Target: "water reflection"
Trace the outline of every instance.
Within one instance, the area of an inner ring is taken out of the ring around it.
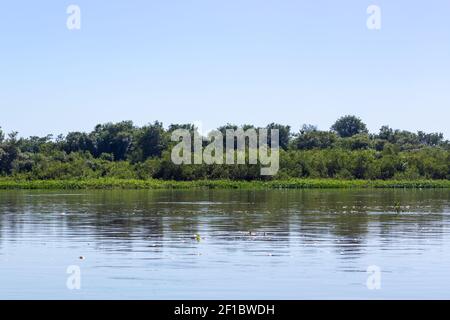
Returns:
[[[197,276],[189,276],[189,271],[198,270],[211,274],[204,278],[214,282],[214,269],[228,281],[227,285],[239,280],[244,284],[249,273],[260,274],[273,279],[286,293],[275,292],[276,297],[298,297],[289,288],[289,280],[296,279],[304,284],[315,279],[314,285],[321,284],[317,274],[360,273],[363,280],[366,260],[389,261],[394,270],[399,264],[398,257],[417,257],[437,249],[436,261],[450,262],[446,240],[449,234],[450,190],[220,190],[160,191],[94,191],[72,192],[0,191],[0,257],[5,254],[12,258],[0,260],[14,278],[14,263],[18,263],[17,251],[30,253],[34,264],[43,264],[42,257],[34,256],[35,251],[50,255],[54,259],[67,253],[86,252],[95,259],[90,268],[107,274],[108,281],[150,281],[154,287],[163,286],[167,295],[174,294],[170,288],[200,287]],[[244,297],[251,298],[257,286],[253,281]],[[100,284],[96,295],[106,288]],[[187,277],[169,271],[185,272]],[[286,274],[275,275],[278,270]],[[238,285],[243,294],[247,291]],[[354,278],[347,285],[356,283]],[[311,294],[319,294],[309,288]],[[401,212],[397,212],[399,203]]]

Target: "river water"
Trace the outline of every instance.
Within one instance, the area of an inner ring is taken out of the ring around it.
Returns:
[[[450,299],[450,190],[193,190],[119,191],[0,191],[0,298],[5,299],[384,299]]]

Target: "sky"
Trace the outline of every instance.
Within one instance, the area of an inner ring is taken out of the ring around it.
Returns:
[[[4,132],[19,131],[21,136],[56,134],[65,134],[71,131],[90,131],[99,123],[133,120],[138,126],[159,120],[165,124],[202,122],[204,127],[212,129],[227,123],[264,125],[274,122],[291,125],[296,132],[304,122],[326,130],[342,115],[353,114],[362,118],[372,133],[384,125],[411,131],[442,132],[450,140],[450,0],[421,1],[391,0],[309,0],[75,0],[69,1],[52,0],[27,1],[2,1],[0,8],[0,126]],[[366,24],[369,15],[366,11],[369,5],[377,5],[381,10],[381,30],[369,30]],[[80,30],[67,29],[67,7],[72,4],[78,5],[81,11]]]

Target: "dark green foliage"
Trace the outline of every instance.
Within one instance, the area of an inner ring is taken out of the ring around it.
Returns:
[[[294,145],[297,149],[302,150],[319,149],[323,149],[330,148],[337,142],[337,137],[335,133],[331,132],[319,131],[313,130],[315,131],[304,131],[299,134],[294,140]]]
[[[68,153],[82,151],[87,151],[94,155],[97,152],[95,142],[91,136],[85,133],[77,132],[72,132],[67,135],[63,144],[63,149]]]
[[[354,135],[364,133],[368,133],[367,127],[360,118],[350,115],[342,117],[335,122],[331,128],[331,130],[337,133],[341,137],[345,138],[350,137]]]
[[[260,173],[261,165],[176,165],[170,160],[171,149],[176,143],[170,141],[171,133],[177,129],[186,129],[194,133],[195,127],[191,124],[172,124],[167,131],[159,121],[139,128],[129,121],[99,125],[90,133],[72,132],[65,137],[59,136],[55,139],[51,136],[23,138],[18,138],[17,133],[12,133],[7,136],[0,130],[0,176],[16,179],[29,180],[40,179],[44,180],[103,179],[109,178],[122,179],[158,179],[184,181],[191,180],[208,180],[225,179],[238,181],[261,180],[284,180],[293,178],[310,179],[328,178],[347,180],[351,179],[368,180],[414,180],[423,179],[450,180],[450,143],[439,133],[410,132],[392,129],[384,125],[376,135],[369,134],[361,120],[352,116],[347,116],[338,120],[331,131],[319,131],[316,126],[304,125],[298,134],[292,135],[289,127],[274,123],[267,125],[267,129],[280,129],[280,169],[276,177],[262,177]],[[226,129],[255,128],[250,125],[238,126],[229,124],[218,129],[224,133]],[[209,142],[204,141],[203,147]]]
[[[96,146],[94,154],[99,155],[103,153],[109,153],[113,154],[115,160],[124,160],[131,149],[134,137],[135,129],[131,121],[124,121],[116,124],[110,123],[96,126],[95,130],[91,134],[92,140],[95,141]]]
[[[154,124],[143,127],[138,132],[136,147],[137,150],[140,151],[140,159],[137,160],[143,161],[151,157],[160,157],[163,151],[167,148],[169,141],[168,136],[165,131],[161,122],[156,121]]]
[[[279,147],[283,149],[283,150],[287,150],[291,137],[290,126],[280,125],[282,124],[270,123],[266,128],[268,129],[269,145],[270,147],[271,145],[271,140],[270,142],[271,133],[271,129],[278,129],[279,133]]]
[[[14,162],[20,159],[21,157],[19,145],[19,141],[17,139],[17,131],[9,134],[7,139],[1,143],[0,148],[0,171],[7,174],[11,174],[14,166]]]

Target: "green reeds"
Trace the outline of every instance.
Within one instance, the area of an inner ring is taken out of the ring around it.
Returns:
[[[328,179],[296,179],[263,181],[259,180],[249,181],[213,180],[178,181],[160,180],[153,179],[145,180],[105,178],[98,179],[64,180],[16,180],[9,178],[0,178],[0,189],[50,189],[54,190],[61,189],[71,190],[88,189],[190,189],[194,188],[217,189],[322,189],[345,188],[414,188],[418,189],[423,188],[450,188],[450,180],[350,180]]]

